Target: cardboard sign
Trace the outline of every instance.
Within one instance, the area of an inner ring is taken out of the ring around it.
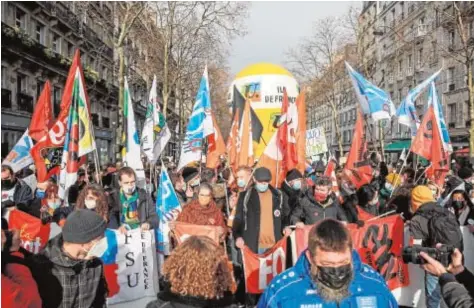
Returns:
[[[324,132],[324,129],[321,127],[320,127],[312,129],[306,131],[306,157],[309,157],[327,152],[328,150],[327,144]]]

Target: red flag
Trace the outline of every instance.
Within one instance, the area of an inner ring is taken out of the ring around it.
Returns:
[[[336,166],[336,158],[331,155],[330,157],[324,173],[324,176],[326,176],[330,178],[332,182],[332,190],[336,195],[338,198],[340,195],[339,188],[335,172]]]
[[[240,113],[236,112],[232,123],[229,136],[226,144],[226,148],[228,155],[228,161],[231,168],[234,172],[235,172],[238,167],[237,164],[237,146],[236,144],[239,126],[239,114]]]
[[[275,244],[270,250],[260,255],[255,254],[246,246],[242,249],[242,253],[244,268],[246,292],[252,294],[258,294],[262,293],[273,278],[285,270],[286,262],[287,237],[283,237],[280,241]]]
[[[358,111],[358,116],[354,130],[354,137],[344,170],[347,175],[353,184],[358,188],[362,186],[371,182],[372,178],[372,168],[370,164],[368,157],[367,146],[366,140],[364,132],[363,117],[360,111]]]
[[[272,137],[267,145],[264,150],[258,162],[257,167],[265,167],[270,170],[272,176],[271,185],[276,188],[280,187],[282,182],[286,176],[282,170],[282,163],[283,155],[278,145],[278,130]]]
[[[33,113],[29,128],[29,134],[32,139],[38,142],[45,136],[46,136],[53,123],[53,118],[51,100],[51,93],[50,84],[49,80],[47,80],[41,93],[39,97]]]
[[[296,135],[296,143],[297,163],[296,167],[303,175],[306,168],[306,115],[305,96],[304,91],[297,96],[296,103],[298,117],[298,121]]]
[[[214,113],[211,110],[211,114],[214,128],[213,129],[214,133],[208,136],[208,154],[207,156],[206,167],[214,169],[219,165],[221,155],[225,155],[226,150],[226,146],[225,146],[223,137],[217,123]]]
[[[282,105],[278,131],[277,130],[278,147],[283,155],[281,163],[282,164],[279,175],[278,184],[284,180],[287,171],[296,168],[298,161],[296,150],[296,135],[298,120],[297,108],[296,103],[290,105],[286,89],[285,87],[283,90],[283,101]]]
[[[423,118],[423,120],[412,143],[411,147],[411,151],[416,154],[423,157],[428,160],[431,160],[432,156],[432,149],[434,126],[436,125],[436,121],[433,106],[430,106],[427,112]]]
[[[220,227],[216,226],[208,226],[198,225],[181,222],[173,222],[175,226],[172,232],[174,236],[177,241],[178,245],[185,241],[189,237],[194,235],[197,236],[206,236],[213,240],[216,244],[220,243],[219,235],[219,231]]]
[[[57,168],[61,164],[63,147],[67,129],[67,122],[73,95],[73,89],[76,71],[78,67],[82,72],[79,50],[76,50],[76,52],[68,74],[61,102],[60,111],[58,117],[46,135],[36,144],[32,148],[30,153],[34,160],[37,171],[37,176],[38,182],[45,182]],[[88,110],[90,110],[89,101],[87,97]],[[85,84],[84,79],[82,84]]]
[[[40,219],[30,215],[22,211],[18,210],[12,210],[9,215],[9,220],[8,224],[10,230],[20,230],[20,236],[21,246],[30,252],[36,254],[42,251],[46,245],[48,241],[50,236],[51,228],[49,223],[43,225]]]

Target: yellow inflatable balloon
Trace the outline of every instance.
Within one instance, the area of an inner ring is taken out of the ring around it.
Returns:
[[[286,88],[288,94],[289,102],[294,103],[299,92],[298,84],[293,75],[281,66],[269,63],[258,63],[246,67],[237,74],[229,89],[228,102],[230,107],[233,99],[233,89],[235,85],[242,95],[247,97],[253,108],[263,127],[263,133],[258,143],[254,141],[254,152],[255,158],[259,158],[265,148],[265,146],[276,131],[273,124],[276,118],[280,115],[283,98],[283,88]]]

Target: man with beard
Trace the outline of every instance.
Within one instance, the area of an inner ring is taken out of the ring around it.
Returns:
[[[308,242],[308,249],[302,253],[295,266],[276,276],[267,287],[258,304],[258,308],[271,307],[316,307],[320,308],[333,307],[345,308],[352,307],[399,307],[383,279],[377,272],[367,265],[362,263],[358,253],[352,248],[352,240],[349,232],[342,223],[332,219],[325,219],[314,226],[309,233]]]

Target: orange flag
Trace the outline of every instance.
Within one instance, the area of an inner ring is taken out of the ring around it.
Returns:
[[[270,183],[273,187],[280,187],[281,183],[286,175],[282,171],[282,166],[283,154],[280,149],[278,145],[278,132],[274,133],[274,134],[265,148],[258,162],[257,167],[265,167],[269,169],[272,175],[272,179]]]
[[[211,111],[212,120],[214,128],[214,133],[208,136],[208,152],[206,166],[208,168],[213,168],[211,169],[217,168],[220,162],[220,156],[225,155],[226,149],[224,142],[223,137],[217,123],[214,113]]]
[[[436,125],[436,121],[433,107],[431,105],[423,118],[423,120],[412,143],[411,151],[416,154],[423,157],[428,160],[431,160],[432,156],[433,130],[434,125]]]
[[[360,111],[358,111],[358,116],[355,127],[354,132],[354,137],[344,170],[347,175],[354,185],[358,188],[362,186],[371,182],[372,178],[372,168],[368,157],[367,146],[366,140],[364,132],[363,117]]]
[[[51,93],[50,84],[49,80],[47,80],[41,93],[39,97],[33,113],[29,128],[29,135],[33,140],[38,141],[48,134],[48,132],[51,127],[53,123],[53,117],[51,99]]]
[[[296,100],[296,104],[298,116],[298,121],[296,135],[296,147],[297,159],[298,161],[296,167],[303,175],[306,168],[306,115],[305,96],[304,91],[298,95]]]
[[[234,172],[235,172],[238,167],[237,164],[237,146],[236,144],[239,127],[239,113],[236,112],[233,120],[228,138],[226,145],[226,150],[228,154],[228,159],[229,165]]]
[[[250,102],[248,100],[245,104],[244,111],[242,117],[242,122],[239,129],[237,141],[237,166],[253,166],[254,162],[253,143],[252,135]]]

